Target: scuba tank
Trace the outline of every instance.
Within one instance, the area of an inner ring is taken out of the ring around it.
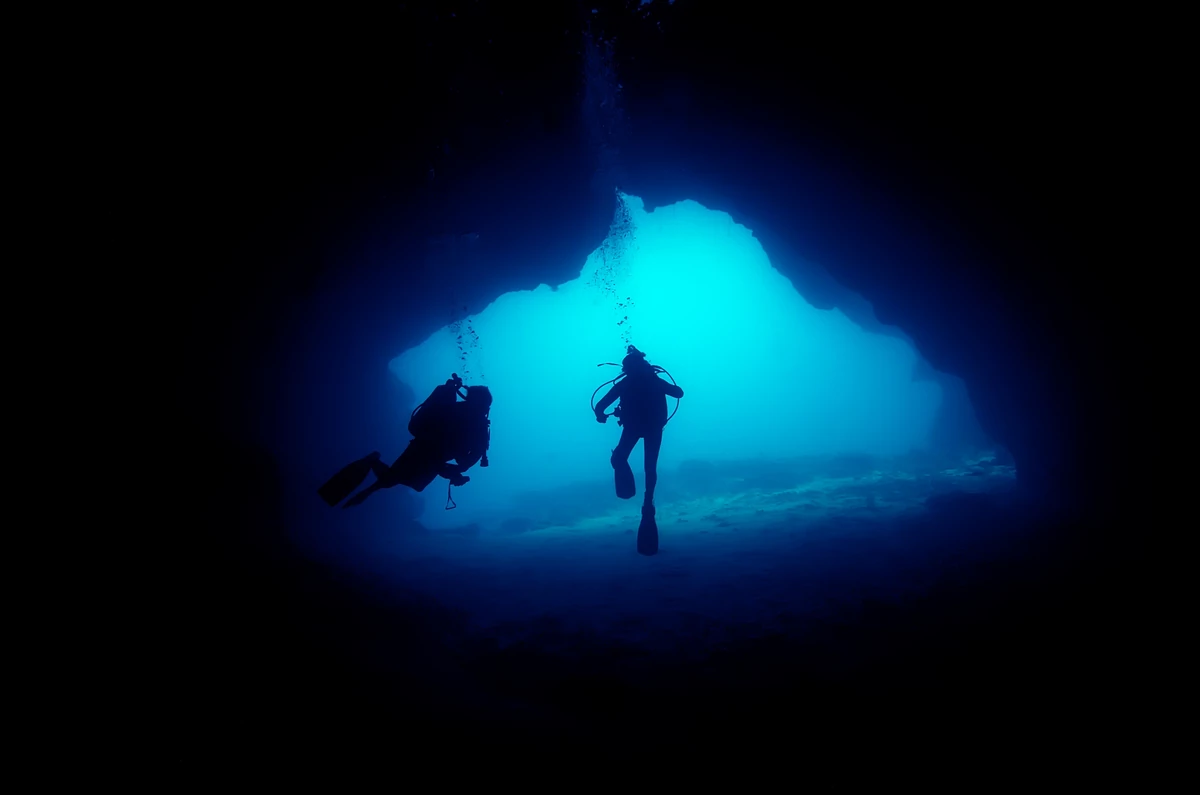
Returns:
[[[455,404],[459,396],[466,397],[460,391],[463,386],[462,380],[456,373],[452,373],[450,379],[435,388],[426,399],[411,412],[407,430],[415,437],[423,435],[437,419],[440,409]]]
[[[458,398],[467,399],[467,393],[462,380],[456,373],[452,373],[450,378],[443,384],[436,387],[426,400],[416,407],[410,415],[408,430],[415,437],[427,430],[437,418],[438,410],[456,404]],[[486,439],[484,450],[480,462],[482,469],[491,466],[487,453],[490,446],[490,412],[484,416]]]
[[[427,398],[411,412],[408,429],[415,439],[428,437],[430,433],[442,419],[445,411],[457,404],[459,398],[467,401],[467,395],[462,379],[453,372],[448,380],[434,389]],[[480,463],[480,467],[488,467],[490,463],[486,452],[490,444],[490,416],[485,413],[484,418],[486,437]],[[451,510],[457,506],[452,497],[452,489],[457,481],[460,485],[470,479],[464,477],[461,481],[449,480],[447,487],[447,495],[446,510]]]

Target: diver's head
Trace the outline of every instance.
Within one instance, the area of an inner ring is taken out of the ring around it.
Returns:
[[[466,390],[467,394],[465,400],[466,404],[473,409],[477,410],[481,413],[487,413],[490,409],[493,400],[492,395],[488,387],[484,386],[469,386]]]
[[[628,352],[622,361],[622,368],[623,372],[629,375],[651,372],[651,366],[646,360],[646,354],[636,349],[633,345],[629,345],[627,350]]]

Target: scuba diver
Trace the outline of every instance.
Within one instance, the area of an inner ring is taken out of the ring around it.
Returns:
[[[630,500],[636,493],[636,485],[628,459],[639,438],[643,441],[645,477],[645,492],[642,509],[643,518],[654,518],[654,492],[657,481],[657,465],[664,427],[670,418],[666,397],[683,398],[683,390],[676,384],[658,377],[666,370],[646,362],[646,354],[629,345],[621,364],[622,374],[612,381],[613,385],[606,395],[593,407],[597,422],[605,423],[609,415],[604,412],[615,401],[621,401],[613,413],[622,427],[622,435],[610,458],[614,473],[617,497]]]
[[[436,389],[413,411],[407,428],[413,437],[406,449],[390,467],[383,465],[378,451],[348,465],[319,489],[319,494],[332,507],[347,497],[362,483],[368,472],[374,472],[377,480],[344,503],[343,508],[359,505],[377,490],[403,485],[421,493],[438,475],[447,479],[447,511],[454,506],[450,493],[451,486],[460,486],[471,480],[463,473],[479,462],[481,467],[489,467],[487,452],[490,440],[490,411],[492,395],[486,386],[471,386],[463,390],[463,383],[456,373]]]

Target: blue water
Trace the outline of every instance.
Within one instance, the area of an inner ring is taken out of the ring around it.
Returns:
[[[391,362],[390,370],[420,398],[455,370],[469,383],[485,384],[493,391],[491,469],[476,469],[454,515],[445,515],[445,495],[434,489],[425,492],[422,522],[433,528],[473,521],[492,528],[525,514],[526,493],[604,477],[608,453],[621,433],[614,422],[602,427],[592,421],[589,399],[597,387],[620,372],[598,363],[619,361],[631,343],[679,382],[686,394],[664,436],[659,466],[665,469],[693,460],[716,462],[821,455],[895,455],[929,449],[929,437],[943,399],[941,386],[918,373],[919,353],[901,336],[865,332],[836,310],[815,310],[771,264],[752,231],[690,200],[647,213],[637,197],[622,196],[610,237],[583,265],[577,280],[501,296],[485,309],[441,329]]]
[[[414,404],[452,372],[493,390],[491,466],[474,468],[448,504],[444,479],[419,494],[396,487],[351,510],[317,510],[313,497],[296,492],[294,504],[306,506],[294,533],[310,555],[337,563],[396,600],[426,599],[461,617],[441,640],[444,649],[486,640],[497,655],[514,648],[573,659],[605,649],[635,650],[656,660],[698,660],[755,638],[796,637],[824,625],[854,626],[873,605],[901,605],[945,586],[948,573],[996,563],[1023,529],[1012,462],[1004,450],[976,434],[974,443],[945,443],[935,430],[951,396],[901,332],[866,332],[835,310],[815,310],[771,264],[751,231],[692,201],[646,212],[637,197],[622,196],[609,237],[569,283],[502,295],[480,312],[453,321],[390,362],[390,375],[409,388]],[[589,401],[597,387],[620,371],[601,363],[619,361],[629,343],[637,346],[682,385],[686,393],[664,433],[656,503],[659,549],[653,557],[637,554],[643,476],[641,444],[631,456],[639,498],[617,500],[608,458],[620,429],[595,423]]]

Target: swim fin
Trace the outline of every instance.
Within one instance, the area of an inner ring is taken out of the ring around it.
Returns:
[[[627,462],[622,465],[618,465],[614,467],[615,484],[616,494],[620,499],[630,499],[636,495],[636,486],[634,478],[634,474],[630,466]]]
[[[373,452],[367,456],[346,466],[318,489],[319,496],[332,508],[349,496],[354,490],[358,488],[372,470],[372,463],[379,460],[381,453]]]
[[[657,554],[659,546],[658,530],[652,506],[649,511],[643,510],[643,517],[639,525],[637,536],[637,550],[639,554],[650,556]]]

